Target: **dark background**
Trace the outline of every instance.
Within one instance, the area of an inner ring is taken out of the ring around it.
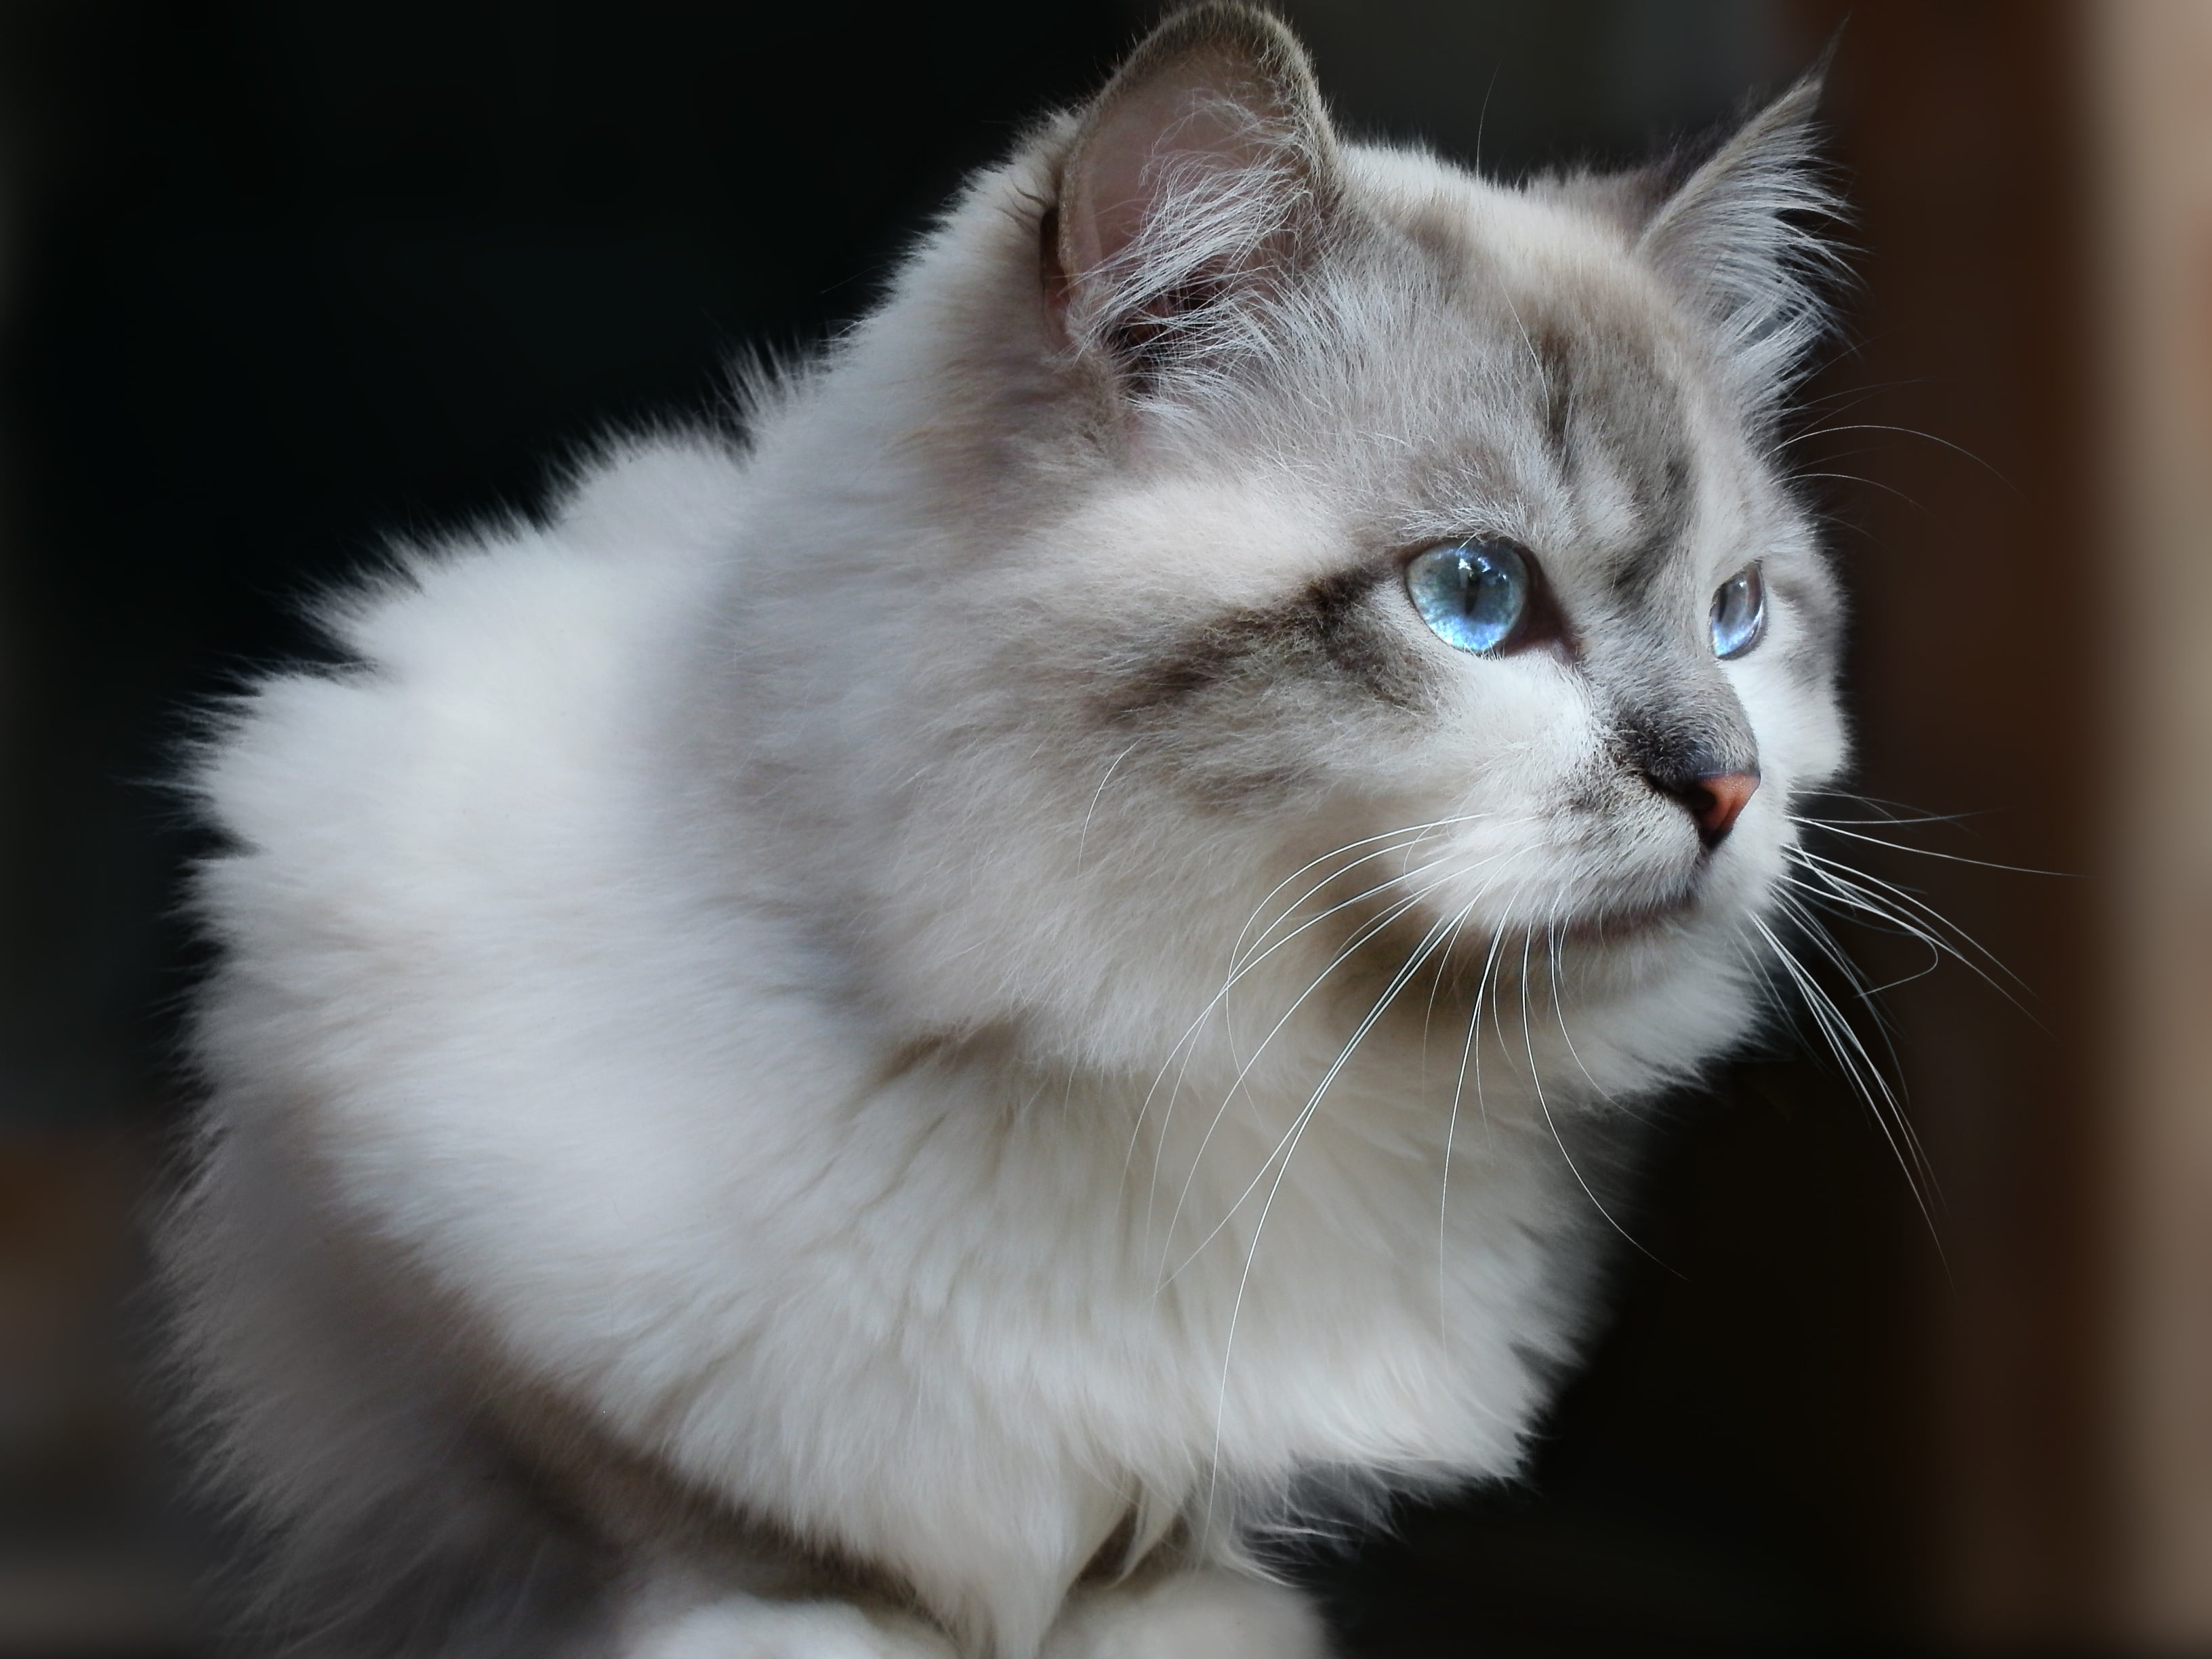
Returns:
[[[863,7],[360,0],[21,0],[0,8],[0,1651],[196,1652],[188,1582],[199,1527],[177,1504],[136,1386],[131,1216],[184,1105],[164,1056],[193,949],[167,912],[195,832],[162,786],[198,707],[258,667],[316,651],[298,607],[382,544],[533,503],[565,456],[611,426],[672,416],[724,421],[726,366],[740,351],[800,349],[863,311],[902,246],[969,168],[1000,153],[1034,112],[1095,87],[1150,14],[1140,5]],[[1958,1648],[2057,1642],[2100,1627],[2106,1571],[2092,1384],[2076,1359],[2094,1262],[2081,1006],[2086,900],[2060,882],[1934,863],[1911,877],[2033,987],[2021,1011],[1954,966],[1889,1000],[1948,1205],[1929,1225],[1875,1120],[1833,1073],[1788,1046],[1733,1069],[1713,1100],[1678,1103],[1643,1194],[1610,1335],[1554,1414],[1527,1483],[1406,1516],[1400,1534],[1316,1567],[1357,1651],[1378,1655]],[[2087,509],[2063,459],[2080,248],[2065,239],[2080,124],[2066,71],[2070,11],[2030,3],[1863,6],[1843,37],[1831,101],[1861,281],[1808,423],[1805,460],[1861,614],[1853,673],[1869,793],[1972,821],[1911,830],[1923,848],[2069,872],[2091,864],[2080,795],[2057,787],[2057,761],[2088,718],[2075,686],[2028,648],[2046,623],[2030,601]],[[1315,0],[1288,5],[1349,128],[1416,137],[1506,174],[1562,158],[1621,158],[1779,87],[1829,38],[1839,8],[1730,0],[1576,0],[1545,5]],[[1878,978],[1920,965],[1893,940],[1858,939]],[[1900,879],[1911,864],[1855,846],[1852,859]]]

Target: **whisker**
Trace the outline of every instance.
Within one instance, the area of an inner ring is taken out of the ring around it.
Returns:
[[[1899,852],[2002,872],[2063,879],[2085,879],[2082,874],[2010,865],[1922,848],[1845,828],[1846,820],[1826,820],[1789,815],[1796,823]]]
[[[1226,1401],[1235,1339],[1245,1297],[1265,1228],[1305,1127],[1311,1121],[1327,1091],[1398,993],[1480,902],[1480,894],[1452,918],[1432,924],[1413,954],[1394,976],[1340,1050],[1274,1152],[1271,1152],[1246,1192],[1230,1206],[1221,1222],[1182,1265],[1186,1267],[1231,1218],[1273,1164],[1278,1166],[1255,1224],[1251,1243],[1248,1247],[1226,1330],[1206,1510],[1210,1523],[1219,1474],[1221,1441],[1226,1418]]]
[[[1561,954],[1557,933],[1547,927],[1547,943],[1551,956],[1551,989],[1555,1017],[1568,1052],[1584,1077],[1601,1098],[1612,1104],[1614,1097],[1596,1079],[1583,1060],[1574,1042],[1565,1016],[1560,992]]]
[[[1810,975],[1765,924],[1753,915],[1747,922],[1763,938],[1811,1012],[1837,1058],[1869,1107],[1899,1164],[1939,1255],[1948,1263],[1933,1210],[1883,1103],[1887,1102],[1902,1122],[1902,1108],[1850,1027]]]
[[[1849,961],[1814,914],[1814,906],[1832,906],[1835,900],[1827,890],[1815,888],[1793,875],[1782,877],[1785,890],[1778,890],[1776,898],[1798,927],[1822,940],[1822,954],[1840,968]],[[1866,1003],[1869,1012],[1879,1020],[1885,1019],[1876,998],[1884,993],[1917,981],[1936,971],[1948,954],[1939,944],[1915,936],[1915,940],[1929,948],[1927,965],[1877,986],[1865,985],[1863,975],[1853,973],[1853,996]]]
[[[1781,878],[1784,887],[1777,893],[1778,901],[1832,965],[1857,988],[1863,984],[1863,977],[1856,963],[1832,937],[1814,913],[1813,906],[1822,900],[1826,890],[1812,888],[1797,876],[1786,873]],[[1930,946],[1932,960],[1940,961],[1945,953],[1937,941],[1921,940]],[[1878,1021],[1887,1027],[1887,1022],[1879,1009],[1869,1009]]]
[[[1392,915],[1382,919],[1375,928],[1370,929],[1361,938],[1354,940],[1352,945],[1323,970],[1322,975],[1315,980],[1277,1022],[1261,1044],[1262,1048],[1279,1032],[1297,1009],[1297,1006],[1318,989],[1331,972],[1352,954],[1353,951],[1397,915],[1402,913],[1443,883],[1436,883],[1395,908]],[[1271,1153],[1270,1158],[1263,1162],[1259,1172],[1231,1206],[1221,1222],[1176,1270],[1176,1274],[1182,1272],[1204,1247],[1218,1233],[1256,1188],[1259,1181],[1265,1178],[1266,1171],[1274,1155]],[[1214,1132],[1234,1097],[1236,1091],[1242,1085],[1252,1065],[1255,1064],[1259,1057],[1259,1050],[1255,1050],[1253,1055],[1238,1073],[1207,1131],[1206,1138],[1201,1142],[1200,1152],[1201,1157]],[[1482,886],[1459,913],[1459,918],[1462,920],[1497,888],[1498,878],[1494,876]],[[1504,858],[1508,869],[1532,849],[1522,848],[1510,854],[1494,854],[1491,858],[1481,860],[1463,872],[1468,874],[1498,862],[1500,858]],[[1371,1025],[1373,1019],[1378,1018],[1389,1000],[1395,997],[1400,986],[1395,981],[1382,1002],[1371,1011],[1369,1019],[1362,1023],[1352,1041],[1353,1047]],[[1350,1050],[1349,1047],[1340,1054],[1338,1066],[1331,1067],[1310,1104],[1317,1104],[1320,1097],[1349,1055]],[[1425,939],[1419,955],[1406,971],[1409,972],[1419,964],[1420,958],[1431,954],[1432,948],[1431,939]],[[1197,1161],[1194,1158],[1191,1170],[1187,1173],[1183,1192],[1183,1199],[1187,1199],[1192,1182],[1195,1179]],[[1300,1125],[1294,1123],[1292,1131],[1284,1138],[1287,1140],[1294,1139]],[[1173,1237],[1173,1224],[1171,1220],[1169,1237]],[[1279,1141],[1277,1149],[1279,1152],[1284,1143]],[[1183,1200],[1178,1200],[1178,1214]],[[1476,1060],[1479,1070],[1479,1054]],[[1481,988],[1478,986],[1478,998]],[[1515,893],[1517,899],[1518,888]]]
[[[1441,879],[1393,903],[1379,916],[1369,921],[1291,1004],[1233,1076],[1222,1100],[1194,1153],[1162,1243],[1162,1270],[1200,1168],[1224,1117],[1263,1053],[1306,1001],[1320,990],[1337,968],[1431,893],[1446,884]],[[1158,1290],[1164,1291],[1222,1230],[1265,1176],[1272,1154],[1253,1182],[1215,1227],[1172,1273],[1164,1272]],[[1157,1177],[1160,1153],[1155,1155],[1155,1181]]]
[[[1982,467],[2017,495],[2020,492],[2012,480],[1984,458],[1955,442],[1916,428],[1887,423],[1857,422],[1832,425],[1795,434],[1774,446],[1779,449],[1820,436],[1845,432],[1879,431],[1913,436],[1949,449]]]
[[[1777,894],[1794,920],[1808,930],[1826,936],[1826,930],[1813,915],[1815,908],[1862,921],[1869,913],[1857,906],[1842,904],[1831,887],[1813,885],[1798,875],[1786,874],[1781,878],[1787,891]],[[1893,932],[1912,939],[1928,951],[1927,965],[1875,987],[1856,980],[1854,994],[1867,1003],[1870,1012],[1881,1018],[1876,997],[1890,990],[1917,981],[1937,970],[1943,961],[1956,955],[1940,940],[1929,939],[1902,920],[1885,914],[1880,919]]]
[[[1893,1073],[1901,1076],[1902,1066],[1887,1020],[1866,996],[1863,977],[1850,957],[1803,906],[1784,895],[1783,902],[1807,936],[1868,1004]],[[1908,1115],[1903,1110],[1901,1096],[1889,1088],[1885,1077],[1883,1092],[1891,1103],[1895,1121],[1919,1171],[1940,1204],[1940,1187],[1933,1166]],[[1830,998],[1826,1004],[1840,1022],[1844,1017]],[[1866,1053],[1853,1028],[1855,1043],[1863,1055]],[[1882,1076],[1870,1056],[1867,1056],[1869,1066]]]
[[[1524,945],[1521,983],[1522,1017],[1524,1044],[1528,1061],[1530,1079],[1540,1110],[1565,1163],[1599,1214],[1638,1251],[1663,1267],[1667,1266],[1624,1228],[1600,1200],[1575,1163],[1559,1132],[1544,1091],[1535,1058],[1528,1006],[1528,958],[1533,945],[1533,931],[1523,931]]]
[[[1363,944],[1386,928],[1395,920],[1419,903],[1428,894],[1446,884],[1441,879],[1401,902],[1356,938],[1322,971],[1279,1018],[1252,1055],[1237,1072],[1204,1136],[1187,1172],[1175,1214],[1171,1218],[1165,1238],[1171,1245],[1175,1229],[1185,1205],[1203,1157],[1237,1093],[1262,1052],[1295,1014],[1300,1006],[1317,991],[1336,968],[1355,953]],[[1295,1135],[1304,1116],[1304,1113],[1264,1163],[1244,1190],[1231,1206],[1218,1224],[1172,1273],[1167,1273],[1161,1282],[1161,1289],[1180,1274],[1226,1225],[1259,1184],[1283,1145]],[[1395,979],[1384,997],[1355,1033],[1352,1044],[1340,1054],[1337,1064],[1331,1067],[1308,1107],[1314,1106],[1348,1057],[1351,1046],[1356,1046],[1400,988],[1400,981]],[[1470,914],[1495,884],[1487,883],[1460,913],[1462,916]],[[1419,957],[1403,972],[1410,972],[1419,965],[1419,959],[1431,952],[1428,939],[1425,939]],[[1473,868],[1482,868],[1503,854],[1481,861]],[[1509,863],[1518,859],[1527,848],[1510,855]],[[1432,925],[1431,936],[1437,931]]]
[[[2033,996],[2032,988],[1978,939],[1909,890],[1799,848],[1791,851],[1802,868],[1824,884],[1833,896],[1855,908],[1883,920],[1948,954],[1972,971],[2039,1026],[2041,1021],[2005,987],[1951,940],[1955,938],[2027,994]],[[1881,902],[1884,894],[1907,908],[1901,913]]]
[[[1477,1103],[1487,1133],[1490,1125],[1481,1083],[1479,1036],[1484,996],[1504,936],[1505,924],[1502,921],[1492,932],[1491,943],[1471,1000],[1468,1035],[1455,1079],[1445,1140],[1439,1193],[1438,1304],[1441,1338],[1449,1345],[1449,1331],[1444,1321],[1449,1180],[1457,1121],[1472,1059]]]
[[[1804,792],[1803,799],[1846,801],[1878,811],[1881,815],[1871,819],[1837,819],[1807,817],[1799,821],[1814,823],[1884,823],[1899,825],[1926,823],[1959,823],[1990,815],[1986,811],[1929,812],[1913,805],[1832,786]]]
[[[1234,963],[1222,987],[1201,1010],[1170,1053],[1140,1108],[1138,1122],[1140,1127],[1144,1111],[1176,1055],[1194,1039],[1206,1019],[1224,1003],[1234,987],[1277,951],[1285,947],[1297,938],[1335,915],[1392,888],[1444,866],[1450,860],[1441,858],[1412,870],[1396,873],[1307,919],[1304,922],[1239,966]],[[1369,860],[1387,855],[1388,849],[1354,861],[1346,870]],[[1316,886],[1300,897],[1299,903],[1320,889]]]
[[[1110,779],[1123,760],[1144,740],[1140,738],[1125,747],[1112,761],[1101,778],[1090,801],[1079,833],[1075,872],[1079,875],[1083,869],[1088,830],[1100,800]]]
[[[1349,843],[1309,862],[1278,885],[1254,910],[1231,952],[1231,969],[1222,987],[1194,1018],[1168,1053],[1141,1103],[1133,1124],[1130,1143],[1125,1155],[1125,1179],[1133,1159],[1153,1098],[1180,1054],[1183,1058],[1175,1092],[1170,1094],[1170,1111],[1194,1051],[1194,1045],[1206,1020],[1223,1005],[1237,984],[1275,951],[1343,910],[1402,882],[1442,866],[1439,860],[1414,871],[1400,872],[1312,917],[1272,945],[1254,956],[1240,964],[1236,957],[1252,924],[1274,896],[1302,875],[1330,859],[1376,842],[1394,842],[1412,836],[1411,846],[1435,828],[1473,820],[1480,815],[1462,815],[1407,827]],[[1360,865],[1401,849],[1395,843],[1364,855],[1307,890],[1261,935],[1262,939],[1314,894]]]
[[[1894,496],[1923,513],[1929,511],[1923,505],[1901,489],[1878,481],[1850,474],[1826,471],[1805,471],[1789,475],[1792,483],[1819,479],[1846,482],[1881,490]]]
[[[1294,882],[1332,859],[1355,849],[1410,837],[1414,846],[1431,831],[1464,823],[1480,821],[1491,814],[1460,814],[1396,829],[1347,843],[1307,862],[1276,884],[1255,908],[1230,951],[1232,966],[1240,959],[1249,929],[1274,898]],[[1308,898],[1350,870],[1399,849],[1395,845],[1384,845],[1322,878],[1286,907],[1254,943],[1253,949]]]
[[[1817,396],[1797,398],[1797,408],[1801,412],[1821,407],[1826,404],[1847,401],[1851,404],[1865,403],[1883,392],[1933,384],[1930,377],[1917,377],[1881,382],[1871,382],[1843,388]]]

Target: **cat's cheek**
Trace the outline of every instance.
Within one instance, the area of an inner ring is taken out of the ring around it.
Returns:
[[[1850,761],[1849,730],[1836,692],[1837,642],[1832,606],[1796,599],[1778,609],[1761,649],[1735,667],[1740,697],[1753,715],[1770,781],[1781,786],[1779,793],[1823,787],[1840,774]]]
[[[1437,762],[1461,777],[1487,779],[1532,799],[1558,793],[1560,781],[1582,769],[1601,748],[1599,711],[1583,678],[1565,664],[1543,653],[1495,660],[1437,649],[1443,653],[1439,679],[1445,690],[1428,750]]]

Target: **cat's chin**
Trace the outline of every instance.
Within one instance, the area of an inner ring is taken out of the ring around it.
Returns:
[[[1709,907],[1700,902],[1700,892],[1693,887],[1661,898],[1620,905],[1589,913],[1568,922],[1561,930],[1561,940],[1585,946],[1626,946],[1647,943],[1671,933],[1680,933],[1705,914]]]

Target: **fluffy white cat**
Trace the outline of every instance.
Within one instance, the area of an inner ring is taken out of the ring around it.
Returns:
[[[210,1464],[252,1522],[256,1639],[297,1654],[842,1659],[847,1656],[1293,1659],[1328,1649],[1317,1616],[1263,1569],[1268,1531],[1376,1492],[1505,1474],[1578,1334],[1608,1226],[1576,1135],[1742,1042],[1760,1018],[1762,933],[1794,835],[1787,805],[1840,765],[1833,587],[1771,447],[1777,406],[1817,325],[1807,82],[1692,164],[1510,185],[1333,133],[1297,44],[1260,12],[1207,5],[1168,20],[1085,111],[1053,118],[965,191],[866,321],[757,399],[744,445],[681,434],[611,449],[545,519],[423,551],[331,617],[355,667],[262,683],[209,744],[197,782],[230,848],[200,872],[198,910],[222,951],[195,1028],[210,1102],[195,1179],[164,1243]]]

